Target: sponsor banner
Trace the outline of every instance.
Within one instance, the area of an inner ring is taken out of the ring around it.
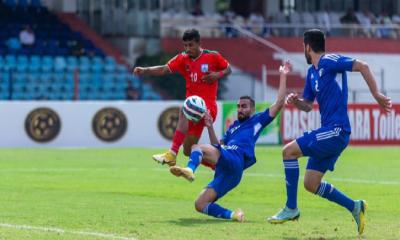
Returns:
[[[349,104],[348,109],[349,118],[352,129],[350,144],[366,145],[371,144],[375,145],[396,144],[400,144],[400,105],[393,105],[393,112],[386,114],[377,104]],[[282,139],[284,143],[286,143],[303,135],[303,132],[311,131],[320,127],[320,114],[317,106],[315,105],[312,111],[307,113],[302,111],[300,111],[292,106],[287,106],[283,112],[281,124]]]
[[[82,101],[78,102],[58,101],[16,101],[8,102],[2,101],[0,105],[0,131],[4,137],[0,139],[0,147],[162,147],[169,148],[178,120],[180,107],[184,101],[135,101],[131,102],[121,101]],[[219,113],[214,125],[216,132],[222,132],[222,119]],[[207,130],[205,129],[199,143],[209,143]],[[220,110],[222,104],[218,103],[218,107]]]
[[[280,142],[279,135],[279,129],[280,115],[278,115],[275,120],[266,127],[261,133],[257,142],[259,144],[277,144]],[[224,134],[229,127],[237,118],[237,109],[236,102],[224,102],[223,105],[222,134]],[[256,103],[256,112],[261,112],[266,110],[270,105],[266,103]]]

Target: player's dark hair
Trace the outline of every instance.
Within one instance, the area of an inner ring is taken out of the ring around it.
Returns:
[[[186,30],[183,34],[182,39],[184,41],[191,41],[193,40],[198,43],[199,41],[200,43],[200,35],[198,30],[194,29],[190,29]]]
[[[325,52],[325,35],[321,30],[317,29],[311,29],[304,32],[304,43],[305,45],[309,45],[313,51],[317,53],[320,52]]]
[[[252,97],[245,95],[246,96],[242,96],[241,95],[240,100],[246,99],[250,100],[251,106],[253,109],[255,106],[255,101]]]

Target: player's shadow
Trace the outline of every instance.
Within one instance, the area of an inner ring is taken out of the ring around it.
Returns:
[[[232,222],[231,220],[217,219],[210,219],[192,218],[181,218],[174,220],[170,220],[168,221],[169,223],[181,226],[189,226],[205,224],[210,224],[210,223],[214,224],[223,223]],[[245,223],[251,223],[251,221],[245,221]]]

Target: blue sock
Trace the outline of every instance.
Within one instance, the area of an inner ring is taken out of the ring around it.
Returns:
[[[338,204],[344,207],[350,211],[351,212],[353,211],[354,207],[354,201],[335,188],[334,187],[333,185],[326,182],[321,182],[321,183],[317,190],[316,194],[320,196]]]
[[[297,194],[299,175],[299,168],[298,161],[297,159],[293,159],[291,160],[285,160],[283,161],[285,170],[286,184],[287,197],[286,206],[291,209],[296,209],[297,207]]]
[[[189,158],[189,160],[187,164],[187,167],[191,168],[193,171],[194,173],[195,171],[199,165],[202,159],[203,155],[203,154],[200,148],[195,148],[197,149],[193,149]]]
[[[227,219],[231,219],[232,211],[224,208],[215,203],[210,203],[206,205],[203,210],[203,213],[213,217]]]

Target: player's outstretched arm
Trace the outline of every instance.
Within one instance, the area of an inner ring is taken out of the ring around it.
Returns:
[[[133,71],[134,74],[139,76],[141,75],[156,76],[160,76],[171,73],[170,70],[167,65],[159,65],[161,66],[143,67],[135,67]]]
[[[353,64],[352,71],[356,72],[360,72],[367,84],[371,93],[377,102],[386,112],[390,112],[392,107],[391,99],[383,94],[379,92],[374,75],[372,73],[367,63],[364,62],[359,60],[355,60]]]
[[[279,69],[280,75],[280,81],[278,90],[277,99],[274,104],[273,103],[269,109],[269,114],[271,117],[275,117],[283,107],[285,102],[286,92],[286,85],[287,75],[290,71],[291,67],[290,61],[286,61],[283,65],[281,65]]]
[[[212,117],[208,111],[207,111],[204,117],[204,122],[206,127],[207,127],[209,135],[210,143],[213,144],[219,144],[219,142],[216,136],[215,131],[213,127],[213,121]]]

